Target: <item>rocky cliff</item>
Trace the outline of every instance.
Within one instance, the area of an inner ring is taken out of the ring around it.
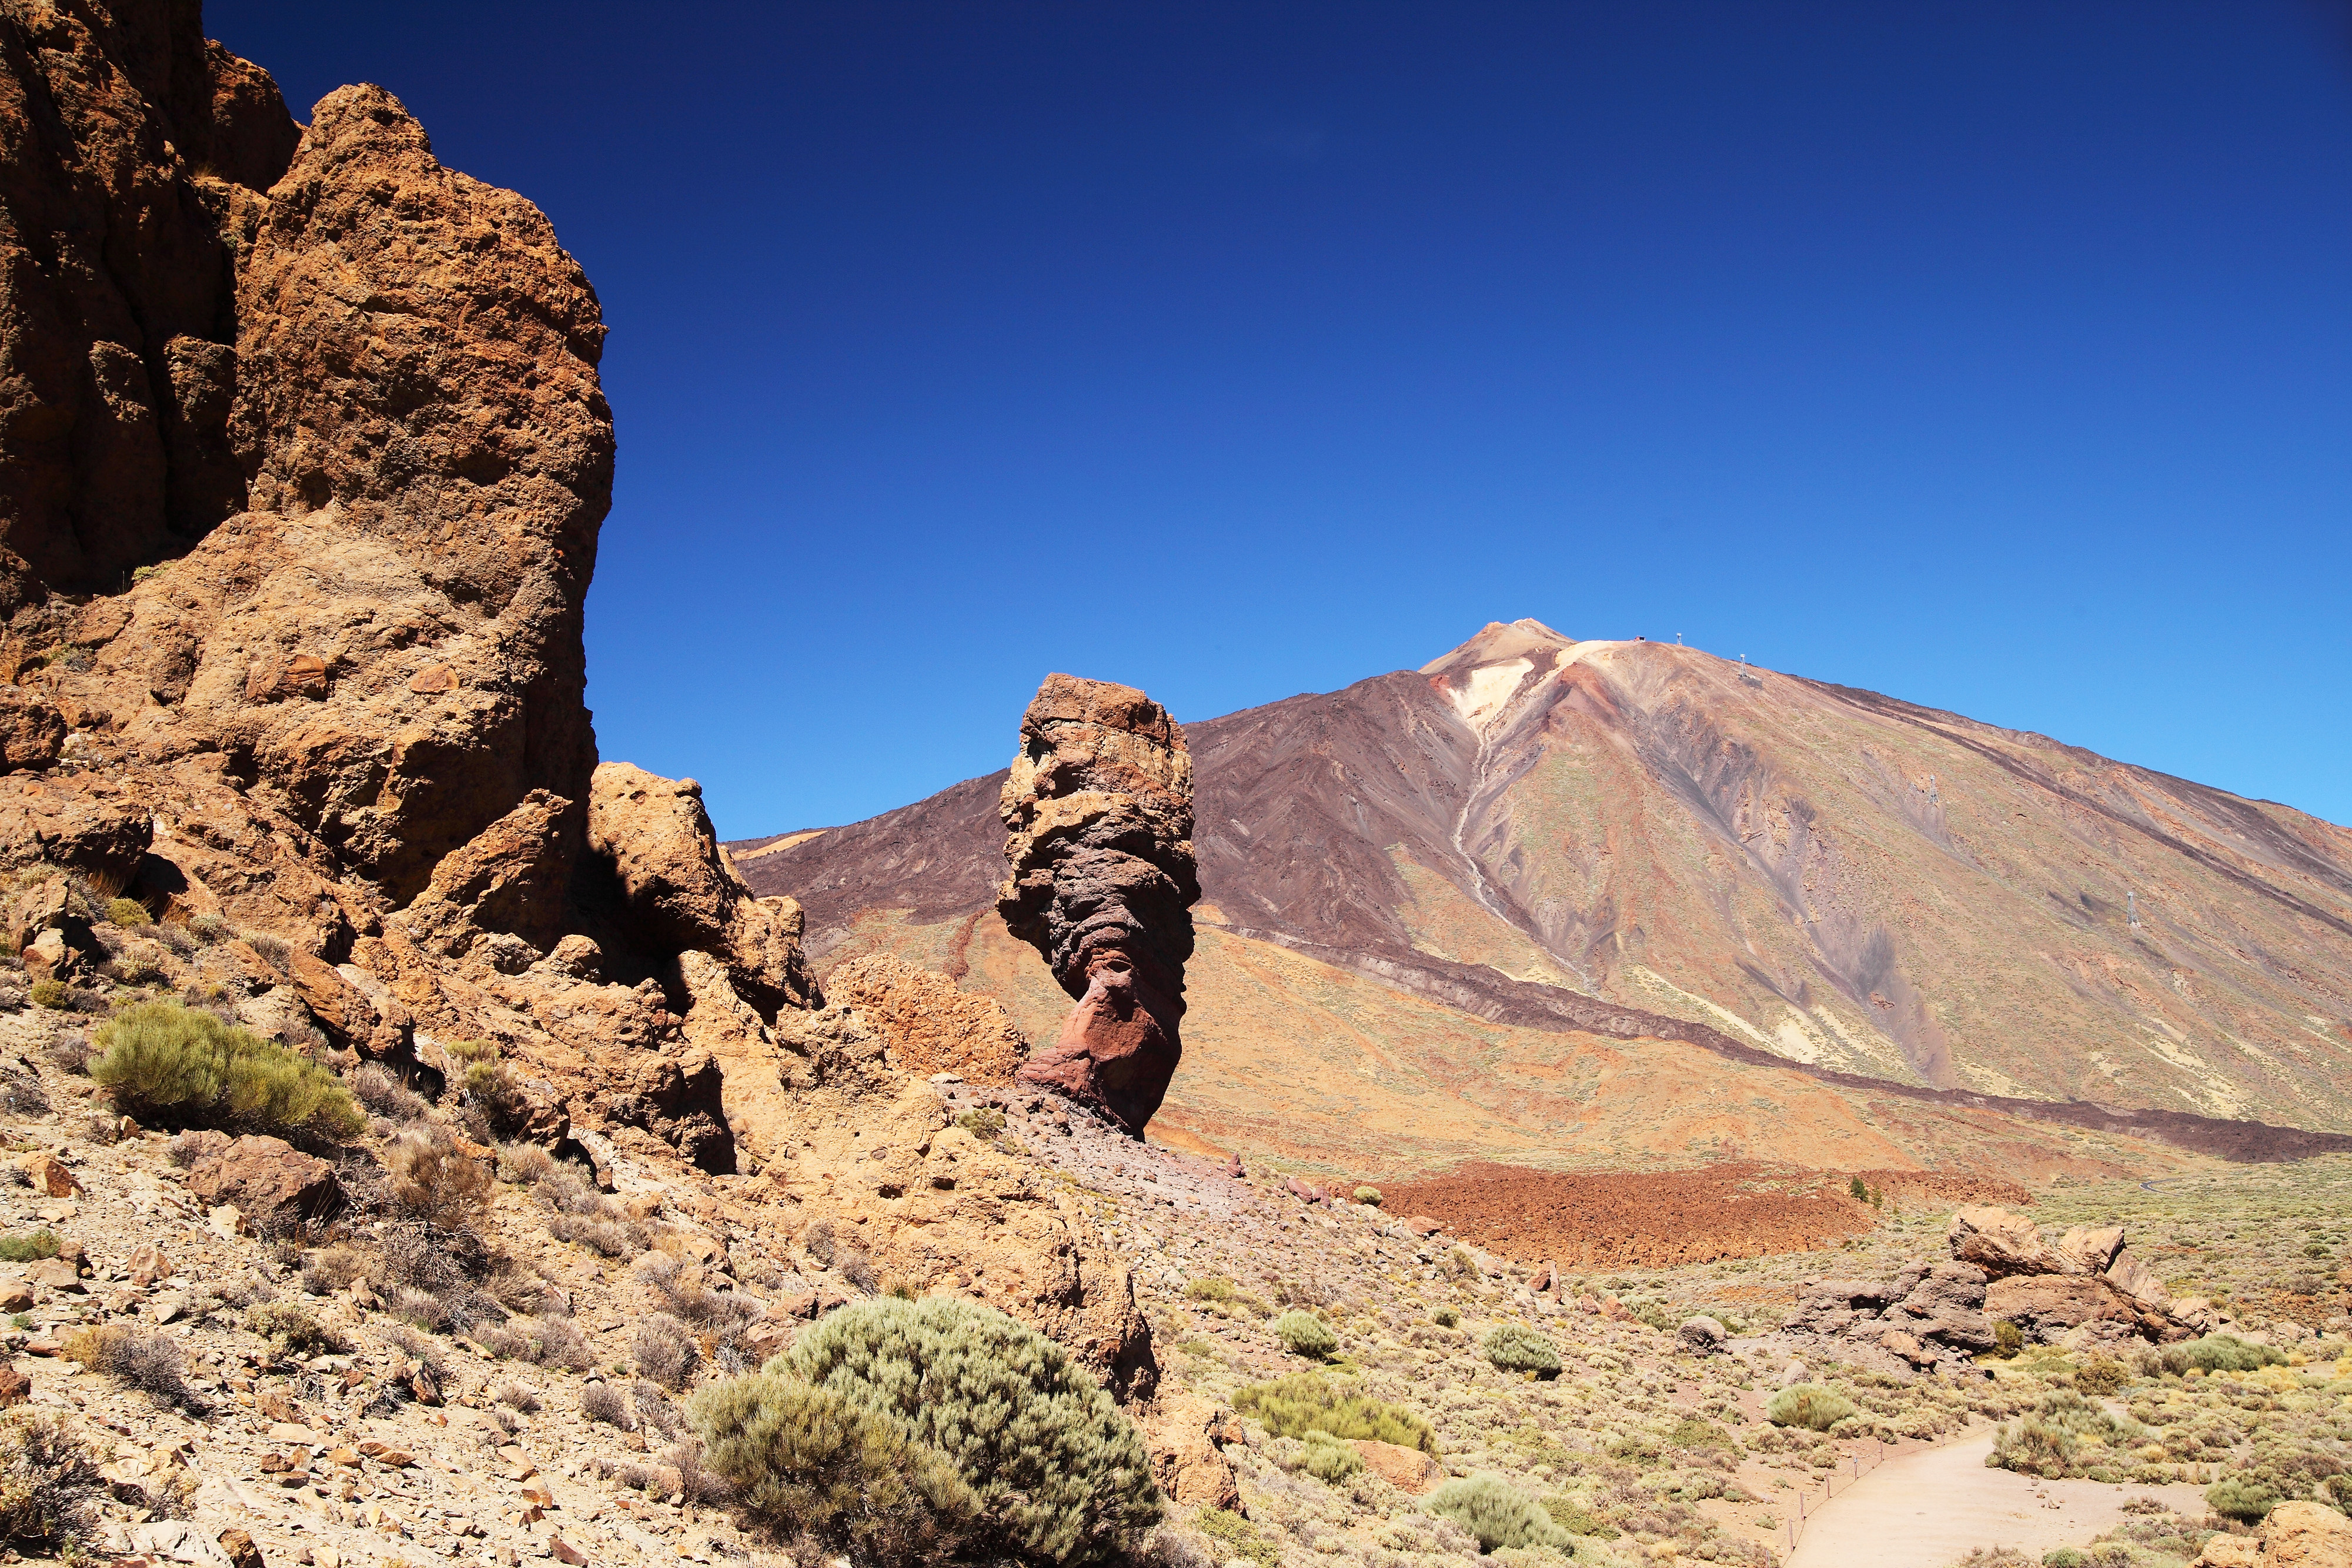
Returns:
[[[992,1298],[1072,1337],[1124,1393],[1150,1392],[1150,1335],[1082,1211],[1007,1176],[982,1192],[908,1177],[945,1117],[937,1095],[902,1103],[901,1026],[935,1012],[887,974],[869,978],[865,1012],[820,1007],[791,900],[753,895],[716,842],[697,785],[599,760],[584,693],[582,612],[611,494],[616,443],[596,368],[606,331],[595,291],[535,205],[441,164],[423,127],[380,87],[341,88],[297,124],[265,72],[207,41],[187,0],[0,0],[0,840],[7,934],[68,1008],[172,987],[346,1068],[378,1061],[429,1093],[483,1071],[495,1131],[591,1160],[608,1185],[626,1164],[742,1180],[785,1233],[837,1218],[911,1287],[933,1286],[990,1257]],[[115,897],[215,944],[191,955],[178,937],[131,961],[103,914]],[[850,1141],[867,1124],[907,1133],[887,1169]]]

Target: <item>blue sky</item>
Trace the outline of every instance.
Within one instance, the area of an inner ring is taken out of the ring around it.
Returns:
[[[604,756],[697,779],[727,836],[853,821],[1003,764],[1026,696],[1052,668],[1138,684],[1192,720],[1427,661],[1489,621],[1534,616],[1574,635],[1663,637],[1945,707],[2352,823],[2352,30],[2341,4],[1543,5],[338,5],[212,0],[207,31],[275,71],[298,111],[344,80],[380,81],[423,119],[444,162],[538,200],[601,292],[621,464],[588,616],[591,692]]]

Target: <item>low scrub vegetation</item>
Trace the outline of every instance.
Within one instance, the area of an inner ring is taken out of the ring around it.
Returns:
[[[1562,1364],[1557,1350],[1549,1339],[1533,1330],[1506,1322],[1490,1331],[1481,1347],[1488,1362],[1500,1371],[1528,1374],[1543,1379],[1558,1376]]]
[[[992,1309],[940,1297],[911,1301],[885,1296],[830,1314],[761,1372],[719,1382],[697,1396],[689,1407],[710,1464],[761,1517],[816,1531],[809,1519],[822,1517],[836,1545],[876,1536],[927,1535],[940,1544],[895,1560],[946,1555],[955,1543],[982,1540],[1022,1561],[1057,1564],[1098,1562],[1132,1549],[1161,1508],[1140,1438],[1107,1394],[1052,1341]]]
[[[49,1412],[20,1409],[0,1418],[0,1538],[14,1546],[71,1550],[96,1529],[98,1502],[107,1487],[96,1456],[78,1432]]]
[[[1800,1428],[1826,1433],[1840,1422],[1858,1413],[1853,1403],[1836,1391],[1818,1384],[1800,1383],[1779,1391],[1767,1405],[1767,1418],[1777,1426]]]
[[[1530,1547],[1573,1548],[1574,1539],[1558,1525],[1538,1500],[1500,1476],[1482,1474],[1447,1480],[1430,1494],[1424,1504],[1432,1513],[1452,1520],[1476,1539],[1482,1552]]]
[[[1304,1438],[1310,1432],[1322,1432],[1338,1438],[1380,1440],[1433,1454],[1439,1452],[1434,1431],[1428,1421],[1402,1406],[1378,1400],[1343,1387],[1317,1372],[1301,1372],[1267,1383],[1246,1385],[1235,1391],[1232,1405],[1241,1414],[1253,1417],[1275,1436]]]
[[[92,1038],[99,1052],[88,1062],[89,1074],[108,1089],[117,1107],[144,1122],[332,1140],[349,1139],[365,1127],[363,1113],[333,1072],[208,1012],[162,1000],[135,1004],[98,1027]]]
[[[1312,1314],[1300,1310],[1284,1312],[1271,1323],[1272,1332],[1290,1353],[1314,1360],[1327,1360],[1338,1351],[1339,1340],[1328,1324]]]

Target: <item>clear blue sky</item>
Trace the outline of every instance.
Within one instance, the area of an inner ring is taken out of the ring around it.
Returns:
[[[1139,684],[1191,720],[1426,661],[1490,620],[1536,616],[1573,635],[1664,637],[1945,707],[2352,823],[2352,31],[2341,3],[1459,4],[446,5],[212,0],[207,30],[275,71],[298,111],[344,80],[380,81],[421,117],[445,162],[538,200],[597,284],[612,329],[605,378],[620,431],[619,486],[588,611],[591,688],[604,756],[698,779],[727,836],[856,820],[1002,764],[1027,695],[1050,668]]]

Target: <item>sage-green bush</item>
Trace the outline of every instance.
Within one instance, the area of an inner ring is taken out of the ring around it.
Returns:
[[[742,1511],[772,1528],[803,1531],[864,1559],[886,1562],[935,1561],[955,1554],[980,1523],[981,1501],[952,1463],[935,1449],[912,1439],[900,1425],[780,1369],[781,1358],[767,1369],[711,1385],[695,1396],[688,1409],[704,1444],[701,1464],[731,1483]]]
[[[1234,1392],[1232,1401],[1235,1411],[1257,1420],[1272,1436],[1303,1437],[1318,1430],[1339,1438],[1381,1440],[1435,1455],[1438,1446],[1431,1424],[1410,1410],[1344,1389],[1316,1372],[1298,1372],[1271,1382],[1243,1386]]]
[[[1328,1326],[1312,1314],[1302,1311],[1290,1311],[1276,1318],[1271,1326],[1274,1333],[1292,1354],[1317,1360],[1327,1359],[1338,1350],[1339,1341]]]
[[[2215,1513],[2249,1523],[2260,1522],[2281,1500],[2276,1493],[2267,1487],[2235,1476],[2226,1476],[2208,1488],[2205,1500]]]
[[[330,1071],[275,1043],[177,1002],[158,1000],[130,1006],[93,1031],[98,1053],[88,1063],[88,1073],[109,1090],[117,1107],[144,1122],[345,1139],[364,1128],[365,1118],[340,1080]]]
[[[1776,1393],[1767,1406],[1767,1418],[1775,1425],[1826,1432],[1838,1422],[1857,1413],[1853,1404],[1833,1390],[1817,1384],[1799,1383]]]
[[[1487,1334],[1481,1348],[1491,1364],[1505,1372],[1531,1373],[1541,1379],[1557,1376],[1562,1366],[1556,1348],[1546,1336],[1518,1324],[1499,1324]]]
[[[1139,1437],[1103,1388],[1051,1340],[1000,1312],[975,1303],[941,1298],[908,1301],[882,1296],[840,1310],[802,1334],[788,1353],[763,1368],[832,1392],[867,1416],[888,1422],[910,1443],[935,1451],[953,1466],[980,1501],[982,1531],[1004,1548],[1032,1562],[1063,1564],[1100,1561],[1126,1550],[1160,1517],[1160,1501]]]
[[[1319,1430],[1309,1430],[1302,1439],[1304,1448],[1300,1467],[1312,1476],[1330,1485],[1338,1486],[1361,1472],[1365,1467],[1362,1457],[1350,1442]]]
[[[2225,1333],[2214,1333],[2176,1346],[2166,1346],[2161,1354],[2169,1369],[2175,1350],[2186,1365],[2210,1372],[2242,1372],[2285,1363],[2284,1354],[2270,1346],[2253,1344]]]
[[[1555,1522],[1539,1501],[1501,1477],[1484,1473],[1445,1481],[1430,1494],[1425,1504],[1429,1511],[1455,1521],[1477,1539],[1482,1553],[1500,1549],[1543,1546],[1572,1551],[1575,1539]]]

